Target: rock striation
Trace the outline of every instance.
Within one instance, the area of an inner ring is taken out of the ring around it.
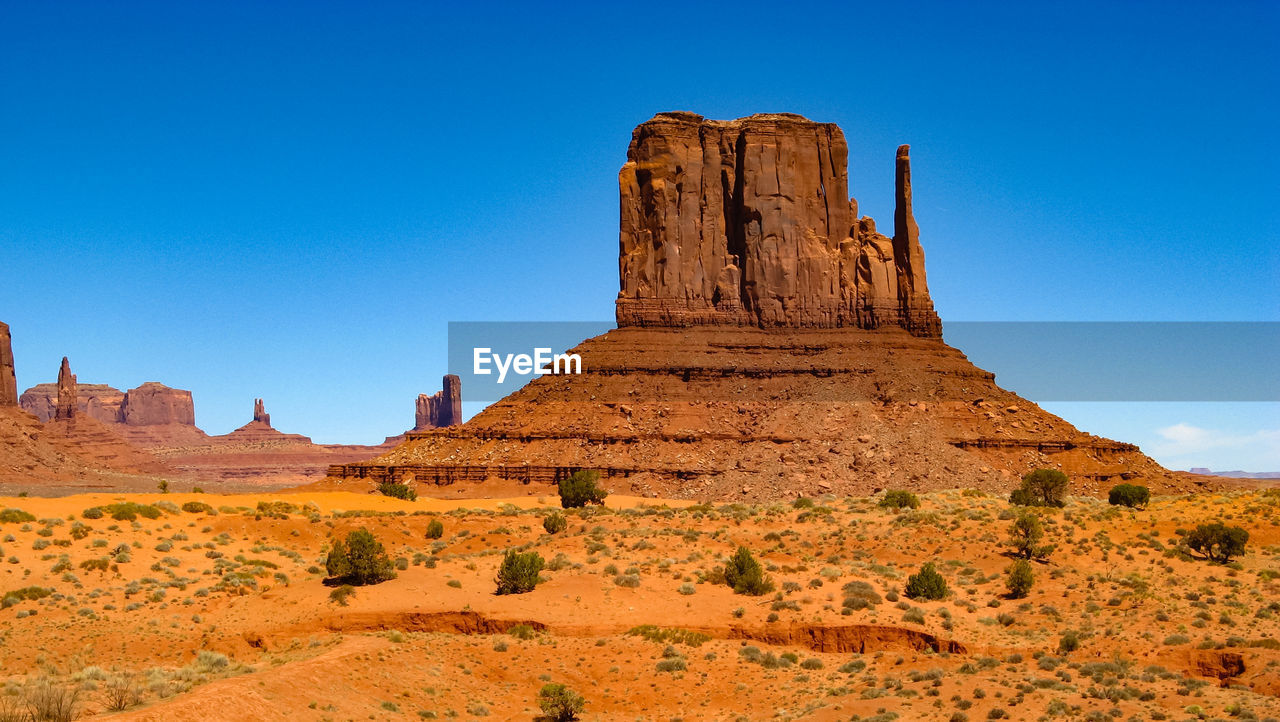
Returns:
[[[392,480],[437,485],[484,482],[479,495],[531,483],[553,483],[581,469],[599,470],[608,488],[623,493],[699,499],[771,500],[826,494],[867,494],[890,487],[920,490],[969,487],[1004,493],[1033,467],[1059,468],[1072,477],[1073,493],[1102,494],[1120,480],[1147,484],[1155,493],[1194,490],[1200,482],[1173,475],[1132,445],[1092,436],[995,384],[995,377],[943,342],[925,279],[923,252],[913,212],[909,147],[900,146],[895,159],[895,216],[893,237],[884,236],[847,196],[846,145],[840,129],[792,115],[767,115],[720,123],[691,113],[663,113],[636,128],[620,177],[620,291],[616,305],[619,328],[577,345],[583,374],[540,376],[459,426],[407,432],[404,443],[372,461],[332,466],[334,485]]]
[[[448,374],[443,377],[442,390],[431,395],[421,394],[417,397],[415,405],[415,431],[436,428],[448,427],[462,422],[461,399],[461,381],[458,375]]]
[[[916,336],[940,337],[942,328],[928,293],[919,234],[912,213],[908,146],[898,148],[894,237],[877,234],[872,218],[858,218],[856,201],[848,197],[847,144],[839,127],[791,114],[762,114],[731,121],[716,121],[688,112],[661,113],[636,128],[620,175],[620,289],[615,311],[619,327],[713,325],[812,328],[899,326]]]
[[[0,407],[12,407],[18,405],[18,397],[16,381],[14,356],[12,350],[11,335],[9,327],[6,323],[0,321]]]

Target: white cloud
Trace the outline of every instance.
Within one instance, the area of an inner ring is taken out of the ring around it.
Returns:
[[[1265,429],[1250,433],[1234,433],[1199,427],[1184,422],[1157,429],[1156,433],[1162,440],[1152,447],[1151,452],[1154,457],[1167,460],[1166,465],[1174,459],[1196,466],[1210,466],[1196,460],[1205,456],[1239,459],[1239,463],[1230,469],[1213,466],[1215,470],[1229,470],[1242,468],[1252,471],[1271,471],[1280,470],[1280,429]],[[1174,467],[1181,467],[1187,464],[1177,463]],[[1268,468],[1250,468],[1264,465]]]

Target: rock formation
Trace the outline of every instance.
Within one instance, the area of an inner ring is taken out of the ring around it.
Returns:
[[[12,351],[10,328],[6,323],[0,322],[0,407],[10,407],[18,405],[18,395],[17,390],[14,359]]]
[[[171,388],[157,382],[146,382],[138,387],[131,389],[124,394],[118,417],[121,423],[131,426],[153,426],[175,424],[190,426],[195,426],[194,404],[190,391]]]
[[[620,293],[616,304],[619,328],[578,345],[583,374],[540,376],[458,427],[410,431],[398,448],[372,461],[331,467],[335,480],[408,481],[441,485],[462,482],[552,483],[580,469],[597,469],[613,491],[685,498],[762,500],[821,494],[865,494],[888,487],[924,490],[962,486],[1007,492],[1029,468],[1060,468],[1072,478],[1073,493],[1103,493],[1120,480],[1137,480],[1158,493],[1194,489],[1199,482],[1169,473],[1134,446],[1092,436],[995,384],[995,377],[943,342],[925,280],[924,258],[914,217],[908,147],[899,147],[896,160],[896,206],[893,238],[882,235],[846,195],[846,146],[839,128],[790,115],[755,116],[732,122],[707,121],[691,113],[663,113],[636,128],[620,177]]]
[[[77,399],[76,378],[70,371],[68,358],[64,356],[62,360],[57,382],[57,403],[54,415],[54,420],[73,420],[78,412]]]
[[[79,413],[106,424],[119,424],[133,427],[171,425],[194,426],[194,405],[190,391],[172,388],[156,382],[147,382],[126,392],[104,384],[76,383],[77,408]],[[20,406],[44,422],[54,418],[57,404],[58,386],[52,383],[42,383],[25,390],[20,397]]]
[[[450,374],[443,377],[442,390],[431,395],[421,394],[417,397],[415,407],[415,431],[433,428],[441,428],[462,423],[460,379],[457,375]]]
[[[895,234],[892,240],[875,233],[873,220],[857,218],[857,203],[847,196],[847,145],[839,127],[790,114],[755,115],[734,121],[712,121],[690,112],[661,113],[636,128],[620,175],[620,291],[616,306],[618,326],[669,326],[722,325],[809,328],[899,326],[918,336],[937,337],[942,332],[925,284],[924,261],[911,211],[909,165],[905,146],[899,149]]]
[[[265,412],[263,399],[259,398],[254,401],[254,408],[252,421],[261,423],[270,426],[270,415]]]

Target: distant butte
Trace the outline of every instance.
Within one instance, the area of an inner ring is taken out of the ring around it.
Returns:
[[[895,196],[893,236],[882,236],[847,194],[847,147],[840,128],[791,114],[758,115],[732,121],[712,121],[688,112],[661,113],[635,129],[620,176],[618,328],[572,349],[582,357],[582,375],[541,376],[460,426],[408,432],[405,443],[375,460],[330,467],[335,482],[397,480],[442,486],[462,482],[550,484],[580,469],[596,469],[614,491],[666,497],[763,500],[822,494],[866,494],[889,487],[924,490],[964,487],[1007,492],[1032,467],[1059,467],[1071,476],[1073,493],[1102,494],[1119,481],[1145,482],[1157,493],[1199,488],[1193,476],[1171,474],[1132,445],[1092,436],[995,384],[993,374],[973,366],[961,352],[947,345],[928,290],[919,230],[915,221],[909,147],[899,146],[891,167]]]

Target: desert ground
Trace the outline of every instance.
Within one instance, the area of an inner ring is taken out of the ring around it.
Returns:
[[[1071,497],[1064,509],[1039,509],[1053,552],[1034,565],[1035,583],[1026,599],[1009,598],[1003,573],[1012,561],[1005,538],[1015,512],[1005,498],[969,489],[922,494],[918,510],[881,509],[876,498],[824,497],[764,505],[706,504],[610,496],[605,506],[565,511],[567,529],[551,535],[541,521],[560,507],[554,486],[545,495],[506,499],[404,501],[374,494],[312,491],[250,495],[182,494],[89,494],[55,498],[1,497],[0,550],[0,719],[40,694],[75,699],[77,716],[140,720],[268,719],[534,719],[542,685],[563,682],[587,699],[582,719],[852,719],[869,720],[1096,719],[1261,719],[1280,716],[1280,498],[1275,491],[1158,497],[1144,511],[1115,507],[1093,498]],[[324,562],[330,541],[362,527],[372,531],[395,561],[398,577],[339,598],[325,582]],[[1214,519],[1245,527],[1250,535],[1246,555],[1226,566],[1186,554],[1177,532]],[[537,551],[547,562],[542,583],[529,593],[497,596],[493,577],[505,550]],[[776,590],[761,597],[734,594],[718,574],[738,546],[748,547],[767,569]],[[940,602],[906,599],[903,586],[924,562],[935,562],[950,590]],[[138,518],[116,520],[111,505],[132,503]],[[428,524],[444,526],[439,539],[427,538]]]

